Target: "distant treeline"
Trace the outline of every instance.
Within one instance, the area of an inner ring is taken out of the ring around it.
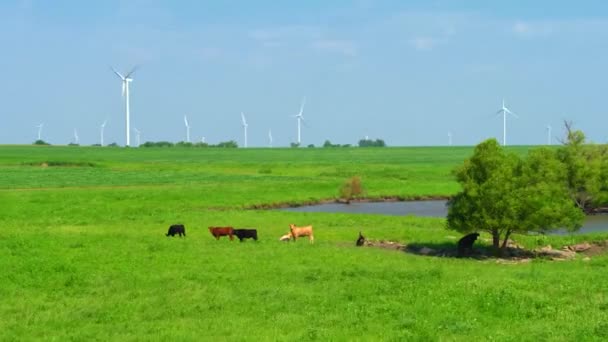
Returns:
[[[174,143],[166,141],[154,142],[146,142],[139,147],[184,147],[207,148],[237,148],[238,146],[237,142],[230,140],[231,141],[221,142],[215,145],[202,142],[193,143],[189,142],[180,142]]]

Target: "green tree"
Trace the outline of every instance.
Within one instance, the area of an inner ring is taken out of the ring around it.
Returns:
[[[585,136],[583,132],[579,130],[573,130],[571,122],[564,122],[567,135],[562,147],[558,151],[558,158],[563,164],[566,171],[566,181],[568,185],[570,196],[579,208],[585,211],[591,210],[593,206],[600,205],[603,198],[606,198],[608,173],[608,160],[605,149],[597,145],[589,144],[585,144]]]
[[[476,146],[473,156],[465,161],[455,172],[456,179],[462,185],[462,191],[455,195],[448,203],[447,227],[460,232],[485,231],[492,236],[493,247],[499,254],[505,249],[510,236],[515,233],[526,233],[531,231],[544,232],[554,229],[565,228],[573,230],[580,228],[584,214],[573,205],[564,182],[565,175],[554,151],[543,149],[531,151],[525,159],[505,152],[495,139],[490,139]]]

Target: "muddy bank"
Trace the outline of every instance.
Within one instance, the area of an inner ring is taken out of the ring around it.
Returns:
[[[272,209],[295,208],[306,206],[310,206],[328,204],[345,204],[368,203],[397,202],[422,201],[430,201],[449,200],[450,196],[441,196],[437,195],[435,196],[384,196],[352,199],[349,201],[341,198],[323,199],[316,200],[294,201],[271,203],[255,204],[243,207],[246,209]]]

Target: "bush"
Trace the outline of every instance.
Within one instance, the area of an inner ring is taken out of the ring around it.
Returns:
[[[353,176],[344,183],[340,190],[340,197],[346,201],[346,203],[350,203],[351,200],[355,198],[360,197],[364,194],[364,190],[362,186],[361,179],[359,176]]]
[[[51,145],[43,140],[37,140],[32,144],[37,145]]]

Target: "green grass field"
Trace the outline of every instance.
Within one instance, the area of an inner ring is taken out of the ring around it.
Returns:
[[[566,261],[535,260],[521,264],[502,264],[495,261],[430,257],[377,248],[355,248],[354,243],[360,230],[369,238],[434,245],[455,243],[460,235],[444,229],[445,220],[429,218],[289,212],[277,210],[250,210],[252,206],[304,203],[336,198],[341,184],[350,177],[360,175],[369,198],[393,196],[404,198],[447,196],[459,191],[450,171],[472,153],[472,147],[355,149],[129,149],[84,147],[0,146],[0,340],[245,340],[260,341],[303,340],[370,341],[440,340],[563,341],[608,339],[608,256],[602,255]],[[227,225],[258,228],[260,242],[214,241],[206,227]],[[608,234],[537,237],[514,236],[515,240],[531,248],[542,243],[557,247],[575,242],[608,239]],[[315,242],[279,243],[278,237],[287,232],[289,223],[315,225]],[[168,238],[163,235],[171,223],[185,223],[188,238]],[[526,153],[527,147],[513,147],[517,153]]]

